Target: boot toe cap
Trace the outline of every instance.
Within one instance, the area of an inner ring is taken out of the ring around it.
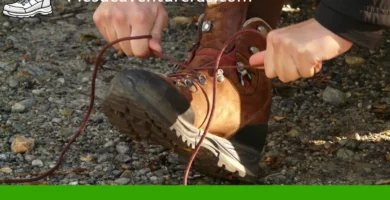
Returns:
[[[193,124],[194,118],[194,113],[187,99],[165,78],[161,75],[146,70],[136,69],[126,70],[116,75],[112,81],[110,87],[108,95],[111,95],[112,93],[124,95],[137,105],[141,105],[157,112],[162,115],[165,115],[165,118],[172,118],[169,120],[175,120],[179,115]]]

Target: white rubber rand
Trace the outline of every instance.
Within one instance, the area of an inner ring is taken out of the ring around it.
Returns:
[[[31,11],[27,13],[18,13],[10,12],[5,10],[4,9],[3,14],[11,17],[25,18],[29,17],[33,17],[38,14],[44,15],[48,15],[52,13],[52,8],[50,5],[49,7],[41,8],[34,10]]]

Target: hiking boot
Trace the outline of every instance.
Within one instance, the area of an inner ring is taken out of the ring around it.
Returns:
[[[244,29],[251,29],[261,32],[262,36],[251,33],[245,33],[237,38],[232,44],[227,47],[220,61],[220,66],[240,66],[249,65],[249,59],[251,55],[266,48],[266,34],[272,29],[267,23],[259,18],[245,19],[249,3],[239,2],[233,3],[221,3],[207,6],[204,14],[199,19],[200,38],[185,63],[186,67],[179,67],[177,71],[167,76],[140,69],[126,70],[116,75],[112,80],[107,97],[103,103],[103,112],[111,123],[122,133],[126,133],[136,139],[147,140],[173,149],[180,155],[188,158],[205,130],[212,107],[214,72],[215,61],[224,44],[231,37],[238,31]],[[266,140],[268,123],[271,105],[271,93],[272,81],[266,77],[264,70],[252,68],[225,68],[218,70],[216,90],[216,102],[210,127],[194,162],[194,168],[204,174],[226,178],[253,182],[259,171],[258,163]]]
[[[8,16],[21,18],[32,17],[33,17],[38,14],[47,15],[52,13],[52,9],[51,5],[50,0],[20,0],[14,3],[5,5],[3,10],[3,14]]]

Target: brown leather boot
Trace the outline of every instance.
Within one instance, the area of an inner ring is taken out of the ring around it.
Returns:
[[[167,76],[139,69],[128,70],[120,73],[112,80],[110,90],[103,104],[103,111],[111,123],[123,133],[160,144],[168,148],[174,148],[178,154],[188,158],[191,151],[198,142],[208,121],[212,104],[213,92],[214,70],[209,68],[215,65],[215,60],[225,42],[240,29],[253,29],[263,33],[263,37],[250,33],[246,33],[235,40],[225,51],[221,60],[220,66],[237,66],[249,65],[248,61],[251,55],[260,50],[264,50],[266,46],[265,34],[271,30],[270,26],[259,18],[246,19],[248,3],[236,3],[221,3],[207,7],[204,16],[200,18],[201,38],[185,63],[188,67],[181,67],[174,73]],[[194,168],[203,173],[216,176],[226,176],[228,171],[241,180],[252,181],[258,174],[258,165],[267,135],[267,126],[269,118],[271,105],[271,80],[266,77],[264,70],[249,68],[227,68],[218,70],[216,90],[216,103],[211,125],[194,162]]]

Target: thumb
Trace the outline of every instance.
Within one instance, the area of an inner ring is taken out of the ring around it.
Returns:
[[[162,48],[159,41],[156,39],[153,38],[149,40],[149,45],[150,49],[157,52],[162,53]]]
[[[262,51],[257,53],[256,53],[250,57],[249,61],[250,65],[264,65],[265,52],[267,51]]]

